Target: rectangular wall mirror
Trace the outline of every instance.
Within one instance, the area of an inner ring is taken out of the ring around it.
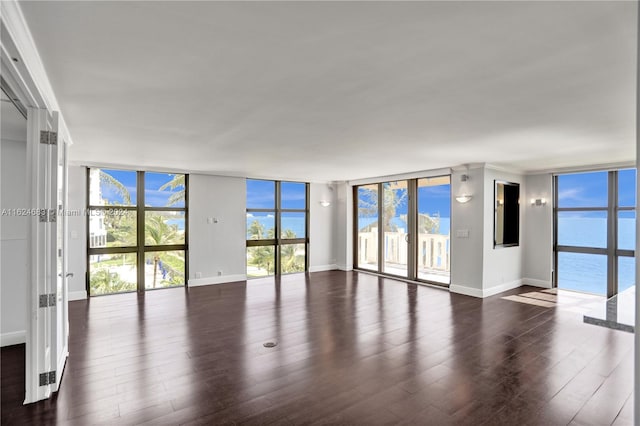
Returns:
[[[495,180],[494,201],[495,214],[494,229],[494,248],[499,247],[519,246],[519,184],[510,182]]]

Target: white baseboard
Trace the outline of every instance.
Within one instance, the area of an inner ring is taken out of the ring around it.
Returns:
[[[491,296],[516,288],[523,286],[522,279],[518,279],[510,282],[487,288],[488,289],[483,289],[483,298]]]
[[[345,271],[352,271],[353,269],[353,265],[351,264],[347,265],[341,264],[337,264],[336,266],[338,270]]]
[[[313,273],[314,272],[318,272],[334,270],[338,269],[338,266],[335,264],[329,264],[327,265],[310,266],[309,268],[309,272]]]
[[[0,334],[0,346],[3,347],[8,346],[25,343],[26,341],[26,333],[23,329],[22,331],[11,332],[5,333]]]
[[[483,289],[480,289],[469,287],[459,285],[451,284],[449,288],[450,292],[460,294],[466,295],[479,298],[485,298],[491,296],[516,288],[523,286],[523,280],[519,279],[514,281]]]
[[[84,291],[73,291],[68,293],[68,300],[71,301],[82,300],[87,299],[87,294],[86,290],[82,290]]]
[[[551,281],[535,279],[528,278],[524,278],[522,279],[523,285],[527,285],[532,286],[543,288],[551,288],[553,287]]]
[[[246,274],[239,274],[235,275],[227,275],[194,279],[188,279],[188,286],[191,287],[220,284],[233,282],[244,281],[247,279]]]
[[[464,286],[461,285],[451,284],[448,290],[452,293],[460,294],[480,298],[484,297],[481,289]]]

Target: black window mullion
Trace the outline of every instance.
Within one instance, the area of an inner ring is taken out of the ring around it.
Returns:
[[[144,292],[145,288],[145,233],[145,219],[144,196],[144,172],[138,170],[137,175],[137,195],[136,199],[137,207],[137,287],[139,292]]]
[[[378,210],[378,260],[378,266],[377,273],[383,273],[384,257],[384,236],[385,232],[383,222],[384,224],[384,219],[383,215],[384,211],[383,205],[384,201],[384,192],[383,183],[378,183],[378,200],[377,204]]]
[[[281,224],[281,182],[276,180],[275,185],[275,200],[276,204],[275,221],[275,234],[276,246],[274,250],[275,262],[274,274],[278,276],[281,275],[281,255],[280,251],[281,239],[281,230],[280,232]]]

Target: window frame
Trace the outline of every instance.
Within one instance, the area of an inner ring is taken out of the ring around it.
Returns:
[[[618,175],[620,171],[634,169],[633,167],[612,170],[607,170],[607,205],[596,207],[591,206],[575,207],[559,207],[559,177],[563,175],[583,173],[594,173],[602,170],[588,170],[572,173],[559,173],[553,175],[553,271],[552,284],[554,288],[558,288],[558,280],[559,252],[572,253],[605,255],[607,259],[607,269],[606,273],[607,281],[606,297],[611,298],[619,292],[618,267],[620,257],[635,257],[635,250],[623,249],[618,249],[618,212],[631,211],[637,214],[635,206],[619,206],[619,182]],[[559,245],[558,240],[559,216],[560,212],[607,212],[607,224],[606,247]]]
[[[304,273],[309,272],[309,250],[310,184],[306,182],[259,179],[253,179],[247,178],[246,181],[265,181],[274,183],[275,199],[275,204],[273,209],[269,208],[252,208],[246,207],[245,214],[252,213],[274,213],[274,238],[266,239],[246,239],[245,254],[247,248],[251,247],[270,246],[274,247],[274,276],[282,276],[281,257],[281,247],[285,245],[304,244],[305,248]],[[281,225],[282,213],[304,213],[305,217],[305,234],[304,238],[286,239],[282,238],[281,233]],[[301,209],[282,208],[281,187],[283,183],[297,183],[305,185],[305,208]],[[259,278],[264,277],[248,277],[248,279]]]
[[[184,251],[184,287],[188,288],[189,269],[188,265],[189,219],[188,207],[189,201],[189,173],[175,173],[121,169],[108,167],[93,166],[86,168],[86,209],[87,213],[86,226],[86,269],[85,286],[89,297],[103,296],[91,294],[91,288],[90,284],[91,272],[90,258],[94,255],[109,254],[124,254],[135,253],[137,270],[136,291],[141,292],[160,289],[182,287],[180,286],[151,288],[146,288],[145,277],[145,261],[147,253],[171,251]],[[91,247],[90,220],[92,211],[106,211],[108,210],[124,210],[136,212],[136,245],[116,247]],[[135,205],[129,206],[103,206],[91,205],[90,201],[91,179],[91,169],[127,171],[136,173],[136,190]],[[185,196],[184,207],[157,207],[145,206],[145,175],[147,173],[183,174],[185,178]],[[147,245],[145,227],[147,212],[183,212],[185,221],[184,230],[184,244]],[[126,292],[103,293],[103,295],[128,293]]]
[[[353,211],[352,260],[354,270],[392,277],[413,282],[419,282],[448,288],[451,283],[450,265],[451,261],[451,242],[443,247],[449,250],[448,256],[449,268],[448,283],[425,279],[419,276],[418,266],[420,262],[421,255],[418,230],[418,218],[419,204],[418,195],[419,183],[421,179],[434,179],[448,177],[451,187],[451,174],[442,174],[444,175],[425,176],[407,179],[392,179],[378,182],[353,185],[352,190]],[[408,250],[407,257],[407,276],[384,272],[385,232],[380,222],[384,220],[384,206],[382,201],[384,197],[384,183],[406,181],[408,198],[407,203]],[[377,269],[359,267],[359,235],[358,212],[359,207],[358,188],[374,185],[377,189],[377,217],[378,224],[377,253]],[[449,199],[450,213],[453,199],[450,192]],[[449,238],[451,238],[451,223],[450,221]]]

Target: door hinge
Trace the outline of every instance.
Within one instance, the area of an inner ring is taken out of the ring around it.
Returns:
[[[39,221],[43,223],[54,222],[58,221],[57,220],[57,211],[54,209],[41,209],[39,217]]]
[[[56,370],[48,372],[42,373],[39,376],[39,386],[44,386],[56,383]]]
[[[49,131],[41,131],[40,134],[40,143],[42,144],[53,145],[57,145],[57,132]]]
[[[53,306],[56,306],[56,293],[52,293],[50,294],[44,294],[39,296],[39,307],[41,308],[45,308]]]

